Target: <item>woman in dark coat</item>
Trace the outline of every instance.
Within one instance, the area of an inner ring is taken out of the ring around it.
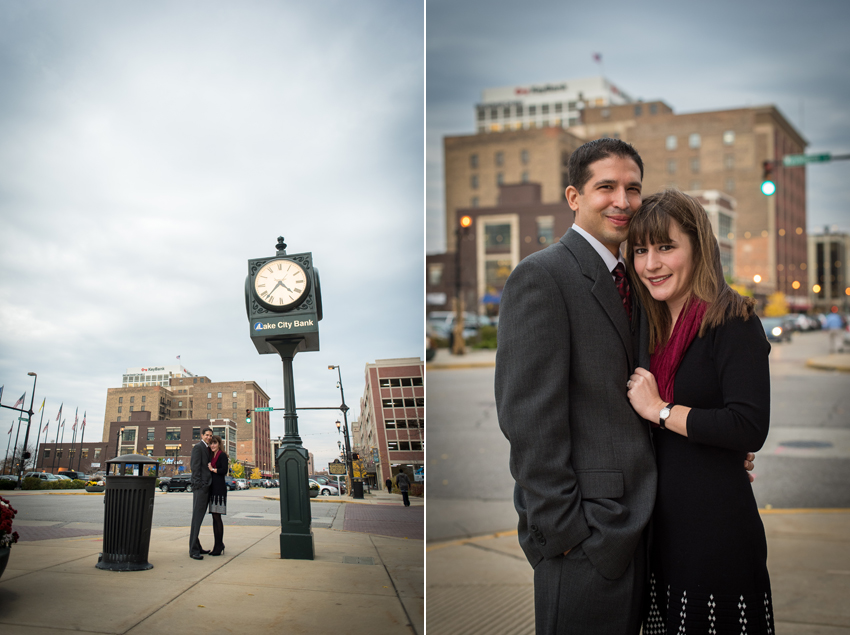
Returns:
[[[215,545],[209,556],[219,556],[224,550],[225,546],[223,542],[223,522],[221,516],[226,514],[226,503],[228,487],[225,478],[228,472],[229,466],[228,455],[224,452],[222,439],[217,436],[213,436],[209,446],[213,456],[208,466],[213,475],[210,489],[209,510],[213,520],[213,526]]]
[[[655,425],[653,434],[658,472],[658,487],[653,519],[653,539],[647,616],[643,629],[644,635],[664,635],[687,632],[767,634],[775,633],[764,529],[750,483],[741,465],[748,452],[760,449],[768,433],[770,409],[769,345],[751,299],[739,296],[725,281],[719,250],[708,216],[696,200],[674,189],[648,196],[630,222],[628,259],[630,272],[649,322],[650,371],[638,367],[628,383],[628,395],[636,412]]]

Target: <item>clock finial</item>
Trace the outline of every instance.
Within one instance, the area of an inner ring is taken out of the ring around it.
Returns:
[[[286,250],[285,252],[287,246],[284,242],[284,237],[279,235],[278,240],[276,247],[278,256],[286,255]]]

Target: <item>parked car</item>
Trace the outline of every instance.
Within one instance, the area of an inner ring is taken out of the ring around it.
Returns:
[[[50,481],[54,481],[63,480],[56,475],[50,473],[42,472],[26,472],[21,478],[38,478],[42,480]]]
[[[776,342],[791,341],[791,334],[792,330],[784,317],[766,317],[761,320],[767,339]]]
[[[237,484],[237,489],[242,490],[246,490],[249,488],[247,480],[243,478],[238,478],[240,479],[235,479]]]
[[[452,311],[432,311],[427,318],[427,325],[440,337],[449,340],[454,327],[455,319],[455,313]],[[463,336],[465,340],[478,335],[480,323],[480,319],[478,315],[468,312],[464,312],[464,325]]]
[[[68,470],[64,471],[60,471],[56,476],[63,476],[68,478],[72,480],[77,479],[83,480],[87,480],[86,476],[83,472]]]
[[[177,491],[183,491],[190,492],[192,491],[191,478],[191,474],[182,474],[172,477],[169,481],[160,483],[160,488],[162,492]]]
[[[333,495],[339,496],[339,490],[335,486],[328,484],[321,484],[316,481],[312,479],[309,479],[309,483],[312,490],[313,484],[318,485],[320,495],[326,496]]]
[[[238,488],[237,480],[232,477],[228,475],[229,476],[225,476],[225,482],[227,486],[229,491],[237,490]]]

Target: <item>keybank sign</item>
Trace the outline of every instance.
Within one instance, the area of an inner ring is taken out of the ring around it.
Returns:
[[[256,322],[254,326],[254,331],[275,330],[289,330],[315,326],[315,323],[313,319],[307,320],[296,320],[272,322],[267,323],[263,322]]]

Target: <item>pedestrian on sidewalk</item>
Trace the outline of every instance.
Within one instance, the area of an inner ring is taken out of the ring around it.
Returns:
[[[410,482],[408,476],[403,472],[399,472],[396,478],[396,483],[401,491],[403,500],[405,506],[410,506],[409,495],[409,490]]]
[[[222,439],[214,434],[209,446],[213,456],[208,464],[208,468],[212,475],[212,481],[210,489],[209,506],[209,512],[212,517],[215,543],[209,556],[219,556],[224,550],[225,546],[223,542],[223,522],[221,516],[226,514],[226,503],[228,487],[225,479],[229,468],[229,456],[224,452]]]
[[[393,482],[391,478],[387,478],[385,482],[385,483],[388,493],[392,493]]]
[[[825,328],[829,331],[830,339],[830,354],[838,353],[842,351],[842,345],[841,340],[843,333],[843,322],[841,316],[837,313],[829,313],[826,318],[826,323]]]
[[[193,492],[193,507],[190,534],[190,557],[198,560],[203,559],[203,554],[209,553],[209,549],[204,551],[199,541],[200,528],[207,510],[211,480],[211,471],[206,467],[211,458],[209,444],[213,435],[211,428],[207,426],[201,430],[201,441],[193,447],[190,461],[192,494]]]

